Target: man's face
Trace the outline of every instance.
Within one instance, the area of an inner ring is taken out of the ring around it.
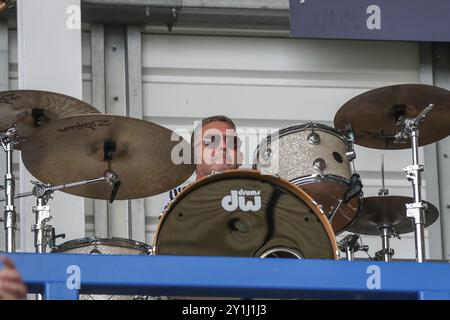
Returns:
[[[219,121],[215,121],[205,124],[200,132],[199,130],[194,140],[195,148],[195,154],[197,178],[200,178],[210,174],[214,171],[224,171],[238,168],[242,155],[239,150],[240,146],[240,142],[234,129],[227,123]]]

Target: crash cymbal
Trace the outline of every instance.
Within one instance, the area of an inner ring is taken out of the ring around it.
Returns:
[[[389,225],[393,227],[398,234],[402,234],[412,232],[414,231],[414,226],[412,220],[406,216],[406,204],[414,202],[413,198],[401,196],[375,196],[375,197],[362,198],[362,209],[359,215],[346,230],[350,232],[369,235],[379,235],[378,227],[385,225]],[[428,208],[425,212],[425,227],[429,226],[435,222],[439,215],[438,209],[429,202],[422,201],[427,204]]]
[[[13,90],[9,91],[4,91],[0,92],[0,131],[6,130],[16,124],[21,142],[14,147],[21,150],[23,144],[33,133],[39,126],[54,120],[78,114],[99,113],[99,111],[92,106],[82,101],[72,97],[57,93],[44,91],[30,90]]]
[[[143,198],[164,192],[180,184],[190,177],[194,169],[194,165],[186,164],[177,165],[173,162],[181,159],[172,159],[171,155],[178,156],[178,151],[183,145],[183,150],[191,150],[189,144],[179,136],[168,129],[147,121],[119,116],[96,114],[89,114],[70,117],[53,121],[38,129],[25,145],[22,151],[22,160],[29,171],[37,178],[43,182],[56,185],[101,177],[110,164],[110,168],[117,174],[121,184],[116,197],[117,200]],[[112,187],[106,183],[100,183],[64,190],[65,192],[81,196],[98,199],[109,199]],[[104,160],[111,157],[110,161]]]
[[[396,142],[394,137],[400,130],[396,123],[399,116],[403,115],[409,118],[416,118],[430,103],[435,106],[418,127],[420,132],[419,147],[441,140],[450,134],[450,91],[438,87],[418,84],[405,84],[380,88],[366,92],[350,100],[340,108],[335,116],[334,123],[336,128],[341,130],[350,124],[353,130],[356,144],[370,148],[383,149],[405,149],[411,147],[410,141],[406,140],[401,143]]]

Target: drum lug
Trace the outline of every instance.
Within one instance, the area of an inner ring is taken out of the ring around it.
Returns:
[[[352,160],[356,159],[356,154],[354,150],[352,150],[347,152],[346,151],[346,156],[349,161],[354,161]]]
[[[313,132],[308,135],[307,139],[310,144],[314,145],[318,145],[320,142],[320,137],[318,133],[317,135],[317,133],[313,131]]]
[[[320,172],[321,176],[326,167],[326,163],[324,159],[320,158],[316,158],[318,159],[314,160],[313,165],[314,169],[315,169]]]
[[[263,159],[264,160],[266,161],[270,159],[272,155],[272,150],[269,148],[265,149],[267,150],[263,150],[265,151],[261,153],[263,154],[261,155]]]

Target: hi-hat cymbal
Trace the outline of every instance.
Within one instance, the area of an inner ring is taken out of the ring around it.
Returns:
[[[406,204],[414,202],[413,198],[401,196],[375,196],[375,197],[362,198],[362,209],[359,215],[346,230],[350,232],[369,235],[380,235],[378,228],[384,225],[392,226],[398,234],[402,234],[415,231],[412,219],[406,216]],[[428,202],[424,201],[427,205],[428,208],[425,212],[425,227],[429,226],[435,222],[439,215],[438,209],[435,206]]]
[[[174,164],[181,161],[178,150],[182,147],[186,153],[190,150],[189,144],[179,136],[170,130],[150,122],[127,117],[97,114],[89,114],[70,117],[53,121],[38,129],[25,145],[22,151],[22,160],[29,171],[37,178],[43,182],[56,185],[73,182],[92,179],[102,176],[109,163],[112,170],[117,174],[121,184],[116,197],[117,200],[143,198],[164,192],[180,184],[190,177],[195,167],[190,164]],[[67,189],[62,191],[76,195],[98,199],[109,199],[112,187],[106,183],[100,183]],[[105,147],[111,151],[105,153]],[[110,156],[111,160],[105,160]]]
[[[12,90],[10,91],[4,91],[0,92],[0,131],[6,130],[15,124],[18,130],[18,134],[22,143],[16,144],[15,149],[21,149],[24,141],[31,136],[38,127],[54,120],[78,114],[99,113],[99,111],[92,106],[82,101],[72,97],[57,93],[44,91],[30,90]]]
[[[438,87],[418,84],[405,84],[379,88],[362,94],[350,100],[340,108],[335,116],[334,123],[337,129],[345,129],[347,125],[351,125],[353,130],[356,144],[377,149],[404,149],[412,147],[410,141],[396,142],[394,136],[400,131],[400,127],[396,125],[398,118],[403,115],[409,118],[415,118],[427,107],[431,104],[435,105],[418,127],[420,132],[419,147],[441,140],[450,134],[450,91]]]

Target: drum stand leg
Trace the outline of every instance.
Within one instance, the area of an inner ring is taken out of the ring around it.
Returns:
[[[346,260],[349,261],[353,261],[354,259],[354,249],[352,247],[348,246],[346,248]]]
[[[421,191],[421,175],[424,170],[424,166],[419,164],[418,142],[419,134],[417,127],[411,131],[411,138],[413,161],[413,165],[405,168],[404,170],[407,174],[407,179],[413,183],[414,203],[407,204],[407,216],[414,219],[415,229],[416,259],[420,263],[424,262],[425,258],[425,248],[424,227],[425,223],[424,216],[424,209],[426,209],[426,204],[422,202]]]
[[[121,184],[118,175],[110,170],[105,171],[102,177],[93,179],[59,185],[56,186],[35,181],[30,182],[35,185],[32,192],[28,192],[14,196],[14,177],[12,174],[12,146],[14,144],[7,134],[0,133],[0,137],[2,145],[7,153],[7,173],[5,179],[5,191],[6,195],[5,199],[0,199],[0,202],[6,201],[5,212],[5,226],[6,234],[7,252],[15,252],[15,244],[16,214],[14,204],[14,199],[31,196],[35,196],[37,200],[36,205],[32,209],[35,216],[35,223],[32,227],[32,232],[34,232],[34,240],[35,248],[37,253],[45,253],[48,245],[52,246],[56,238],[66,236],[63,234],[55,236],[54,227],[45,224],[53,218],[50,215],[50,208],[47,203],[51,195],[54,191],[77,187],[102,182],[107,182],[112,186],[112,190],[109,201],[113,202]]]
[[[5,195],[5,201],[6,201],[4,213],[4,226],[6,241],[6,252],[10,253],[16,251],[15,235],[16,229],[16,208],[14,204],[15,192],[15,178],[13,174],[12,163],[13,165],[13,149],[17,136],[17,129],[14,126],[6,131],[6,133],[0,133],[1,144],[6,153],[6,171],[4,183]]]
[[[114,199],[118,188],[120,184],[117,174],[110,170],[107,170],[102,177],[88,180],[60,185],[56,186],[44,184],[36,181],[31,181],[35,185],[31,194],[37,198],[36,206],[33,207],[33,213],[35,216],[35,223],[32,227],[32,232],[34,232],[34,240],[36,253],[45,253],[47,247],[50,243],[51,240],[54,245],[54,240],[59,237],[65,237],[64,234],[55,236],[55,232],[51,225],[46,225],[52,218],[50,215],[50,208],[47,204],[49,199],[54,191],[107,181],[114,187],[110,199],[111,203]]]
[[[425,258],[425,248],[424,227],[425,223],[424,218],[424,210],[426,210],[426,204],[422,202],[421,191],[422,172],[424,171],[424,166],[419,164],[419,131],[418,127],[419,123],[423,121],[428,113],[429,113],[435,105],[431,104],[420,113],[417,117],[412,119],[406,118],[404,116],[399,119],[399,123],[403,126],[401,132],[395,137],[398,139],[405,139],[410,138],[412,151],[413,164],[403,169],[406,174],[408,180],[412,182],[413,189],[414,203],[406,204],[407,213],[407,217],[413,218],[415,226],[416,261],[420,263],[424,262]]]
[[[45,224],[53,218],[50,215],[50,207],[47,205],[48,197],[38,197],[37,200],[36,206],[33,207],[33,214],[35,214],[36,222],[32,227],[32,232],[34,232],[34,241],[36,253],[45,253],[47,246],[49,242],[52,238],[53,229],[51,225],[47,225]]]
[[[384,225],[380,227],[379,228],[380,233],[382,240],[382,250],[376,252],[375,257],[376,255],[376,260],[382,261],[389,262],[392,260],[392,256],[394,255],[394,250],[390,248],[390,240],[391,236],[395,235],[392,226],[388,225]]]

